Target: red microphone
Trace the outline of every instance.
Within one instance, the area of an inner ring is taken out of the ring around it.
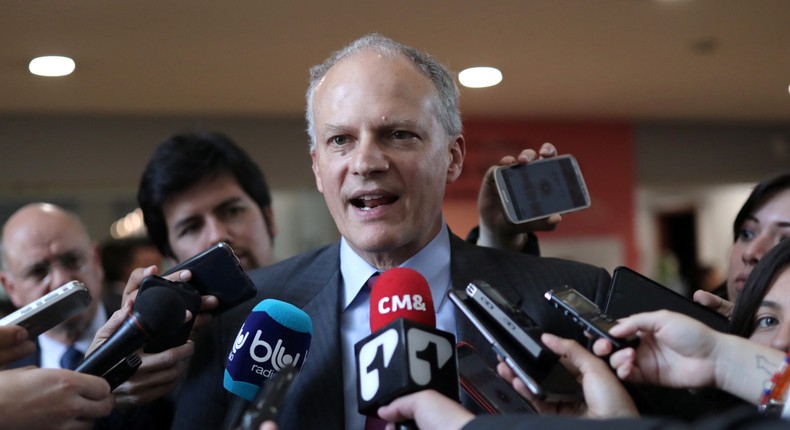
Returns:
[[[378,408],[401,396],[421,390],[431,388],[451,398],[458,399],[458,381],[455,351],[455,338],[452,334],[435,329],[436,317],[430,289],[424,277],[416,271],[408,268],[395,268],[384,272],[375,281],[370,298],[370,324],[372,334],[355,345],[359,413],[366,415],[375,415]]]
[[[436,326],[436,316],[429,285],[423,276],[418,272],[412,269],[403,267],[397,267],[384,272],[376,279],[371,292],[370,303],[370,324],[371,332],[377,331],[384,326],[400,318],[426,325],[432,327]]]

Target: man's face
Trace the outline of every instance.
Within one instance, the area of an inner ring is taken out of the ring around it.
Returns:
[[[178,261],[183,261],[199,253],[221,241],[228,243],[234,250],[244,268],[248,270],[272,264],[272,243],[262,211],[252,198],[248,196],[231,174],[222,174],[197,183],[183,192],[172,197],[164,203],[163,210],[167,226],[169,243]],[[267,209],[269,222],[273,222],[270,209]]]
[[[422,74],[405,57],[388,58],[369,51],[346,58],[331,68],[313,94],[313,110],[316,134],[315,146],[311,149],[312,165],[318,189],[322,193],[338,229],[357,253],[380,269],[396,266],[412,256],[426,245],[437,233],[441,226],[441,206],[446,183],[454,181],[460,173],[464,154],[463,136],[448,136],[435,116],[435,90],[430,80]]]
[[[745,219],[732,249],[728,268],[727,283],[728,297],[730,301],[735,301],[747,278],[758,261],[771,249],[782,240],[790,237],[790,188],[773,196],[752,214]]]
[[[103,274],[97,249],[90,242],[87,234],[79,224],[62,212],[25,208],[13,216],[9,221],[4,231],[3,250],[8,270],[2,274],[2,280],[14,304],[19,307],[29,304],[55,289],[72,280],[78,280],[87,287],[93,300],[88,310],[74,317],[54,330],[65,330],[70,333],[78,335],[85,329],[92,319],[101,296]]]

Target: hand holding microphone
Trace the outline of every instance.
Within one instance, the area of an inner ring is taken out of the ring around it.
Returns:
[[[121,361],[142,347],[147,338],[158,333],[170,333],[183,323],[186,309],[182,299],[178,294],[165,287],[156,287],[149,290],[144,294],[137,298],[133,308],[124,307],[126,318],[118,329],[111,334],[102,343],[100,339],[103,333],[107,336],[101,329],[97,336],[99,344],[86,358],[76,371],[99,376],[103,375]],[[117,311],[105,327],[110,328],[113,322],[121,317]]]

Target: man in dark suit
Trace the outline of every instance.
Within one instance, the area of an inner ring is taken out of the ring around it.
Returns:
[[[364,285],[371,274],[400,266],[415,268],[428,280],[437,310],[437,328],[455,333],[458,339],[467,340],[493,359],[488,343],[462,318],[458,318],[445,296],[450,288],[464,288],[469,281],[482,278],[518,304],[545,329],[584,341],[579,330],[548,305],[541,295],[550,288],[568,283],[601,305],[610,279],[603,269],[556,259],[547,259],[472,246],[453,235],[445,225],[441,210],[445,186],[459,177],[466,152],[457,102],[458,91],[451,75],[431,57],[375,34],[358,40],[313,70],[308,96],[307,119],[311,143],[310,152],[316,181],[343,239],[338,243],[250,273],[259,289],[257,300],[217,318],[198,341],[177,412],[176,428],[215,427],[225,411],[227,399],[221,389],[222,365],[244,318],[259,299],[276,298],[303,308],[312,318],[314,330],[310,352],[279,417],[283,428],[362,428],[365,418],[356,412],[353,345],[369,333],[367,313],[369,299]]]

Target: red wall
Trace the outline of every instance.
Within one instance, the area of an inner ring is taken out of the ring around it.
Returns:
[[[476,200],[482,178],[487,168],[495,163],[504,155],[514,155],[524,148],[538,149],[543,142],[552,142],[560,153],[571,153],[577,158],[590,193],[592,204],[589,209],[566,215],[557,230],[541,234],[559,238],[585,237],[590,238],[602,236],[616,237],[621,240],[626,260],[622,263],[632,267],[638,267],[638,253],[635,240],[634,213],[635,179],[634,141],[632,124],[624,122],[597,122],[498,120],[471,119],[464,122],[467,153],[463,172],[459,180],[448,187],[445,202],[445,215],[450,226],[457,234],[464,236],[472,226],[477,224]]]

